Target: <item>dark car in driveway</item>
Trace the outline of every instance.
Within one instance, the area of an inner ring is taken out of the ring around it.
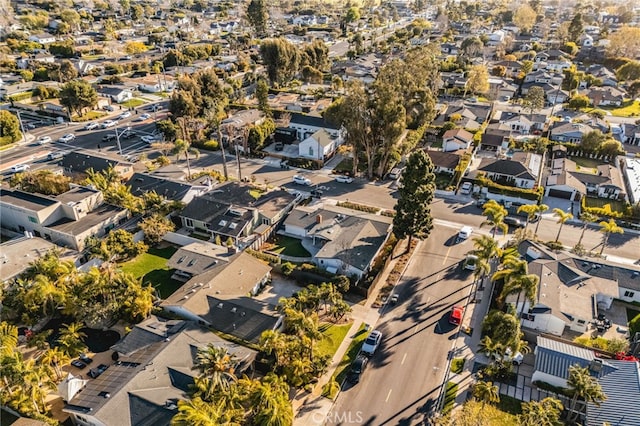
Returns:
[[[361,355],[355,359],[351,365],[351,367],[347,377],[348,382],[355,384],[359,382],[361,376],[365,369],[369,359],[365,356]]]

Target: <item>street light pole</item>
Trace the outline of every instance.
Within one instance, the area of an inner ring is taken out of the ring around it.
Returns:
[[[122,136],[128,129],[129,128],[125,128],[122,132],[119,133],[118,131],[118,127],[116,125],[115,129],[115,133],[116,139],[119,155],[122,155],[122,150],[120,140],[120,136]]]
[[[23,141],[25,142],[27,141],[26,136],[26,134],[23,123],[21,119],[20,112],[18,111],[16,111],[16,113],[19,123],[22,133],[23,137]]]

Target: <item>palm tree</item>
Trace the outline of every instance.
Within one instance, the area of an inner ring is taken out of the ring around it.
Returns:
[[[503,346],[498,342],[493,341],[489,336],[485,335],[478,344],[478,353],[484,354],[490,359],[494,354],[503,352],[504,350]]]
[[[80,322],[76,322],[67,325],[62,328],[60,336],[57,341],[58,344],[62,351],[66,353],[70,357],[76,357],[87,348],[82,339],[87,337],[84,332],[80,331],[83,326]]]
[[[590,375],[588,368],[576,364],[570,367],[569,368],[569,377],[567,381],[567,385],[573,394],[570,404],[568,418],[570,420],[578,417],[580,413],[576,411],[576,407],[578,399],[582,399],[586,402],[592,402],[598,406],[607,398],[600,385],[595,378]]]
[[[40,361],[43,365],[52,367],[58,381],[62,379],[63,375],[62,367],[70,363],[71,358],[63,351],[59,348],[50,348],[41,356]]]
[[[16,347],[18,343],[18,328],[15,326],[4,321],[0,322],[0,357],[7,356],[11,355]]]
[[[601,256],[608,242],[609,238],[612,233],[622,234],[624,233],[624,229],[617,225],[613,219],[609,219],[608,223],[604,221],[600,222],[600,230],[604,235],[599,255]]]
[[[538,205],[537,206],[537,210],[536,215],[538,219],[536,224],[536,228],[535,229],[534,234],[537,235],[539,226],[542,220],[542,214],[550,208],[546,205],[544,204],[540,204]]]
[[[473,238],[474,249],[468,253],[477,257],[476,266],[474,273],[475,279],[483,277],[489,274],[491,270],[490,261],[494,258],[500,256],[502,252],[497,243],[493,238],[483,235]]]
[[[562,426],[563,422],[560,420],[560,416],[563,409],[562,403],[557,399],[551,397],[547,397],[540,401],[532,401],[522,404],[522,410],[523,414],[520,417],[520,426]]]
[[[500,401],[498,390],[498,386],[492,384],[492,382],[478,381],[473,386],[472,392],[475,399],[482,402],[482,409],[486,403],[494,404]]]
[[[262,426],[290,426],[293,422],[293,412],[291,404],[289,400],[289,386],[282,377],[269,373],[255,386],[251,394],[250,399],[254,412],[254,424]]]
[[[580,218],[582,222],[583,220],[583,225],[580,237],[578,242],[575,246],[581,246],[581,243],[588,225],[591,223],[595,222],[598,218],[598,216],[594,214],[587,211],[583,211],[580,215]]]
[[[537,291],[539,282],[539,277],[534,274],[527,274],[523,275],[518,275],[509,280],[504,286],[499,298],[503,301],[511,294],[517,294],[516,307],[516,311],[518,308],[520,298],[523,292],[525,295],[525,299],[529,301],[531,306],[535,305]],[[525,310],[523,305],[521,313]]]
[[[557,235],[555,241],[557,243],[563,226],[565,222],[573,218],[573,214],[569,213],[571,212],[566,212],[561,209],[557,208],[554,208],[553,211],[554,216],[558,218],[557,223],[560,224]]]
[[[241,425],[234,416],[234,413],[230,412],[220,403],[208,403],[196,397],[190,400],[182,400],[178,402],[178,413],[171,419],[171,426],[211,426],[226,425],[230,426]]]
[[[191,143],[184,139],[177,139],[174,143],[174,149],[173,151],[176,155],[176,159],[179,160],[181,156],[185,157],[187,163],[188,175],[188,180],[191,176],[190,159],[190,153],[199,158],[199,152],[191,148]]]
[[[527,216],[524,229],[526,235],[526,231],[530,222],[531,221],[535,218],[537,213],[538,213],[538,205],[536,204],[524,204],[526,205],[521,205],[517,210],[518,213],[525,213],[528,215]]]
[[[486,224],[490,225],[493,229],[492,233],[492,237],[495,238],[496,231],[499,229],[506,234],[508,230],[508,226],[504,222],[504,218],[508,215],[508,211],[504,207],[494,200],[493,199],[485,203],[483,207],[483,214],[488,218],[480,225],[482,226]]]
[[[199,350],[197,356],[197,363],[196,367],[199,369],[203,376],[210,380],[209,384],[212,388],[212,393],[218,390],[224,390],[228,389],[231,383],[236,381],[235,370],[237,361],[233,355],[229,354],[225,348],[219,347],[210,344],[205,348]]]

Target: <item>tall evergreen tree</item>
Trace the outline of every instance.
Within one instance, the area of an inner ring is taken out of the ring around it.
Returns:
[[[255,31],[258,36],[263,36],[266,32],[266,28],[268,16],[265,0],[251,0],[247,8],[247,19]]]
[[[398,238],[409,237],[407,251],[410,250],[412,238],[424,239],[428,236],[433,227],[430,209],[430,204],[434,196],[435,184],[434,166],[429,156],[423,150],[418,150],[410,155],[401,178],[401,186],[399,190],[399,199],[395,207],[396,214],[393,221],[394,232]]]

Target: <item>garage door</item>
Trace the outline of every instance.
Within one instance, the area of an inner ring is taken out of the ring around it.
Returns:
[[[548,195],[549,197],[553,197],[567,199],[571,199],[572,195],[572,193],[571,192],[563,191],[555,189],[550,189]]]

